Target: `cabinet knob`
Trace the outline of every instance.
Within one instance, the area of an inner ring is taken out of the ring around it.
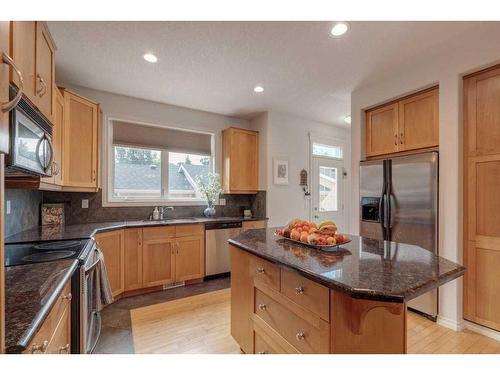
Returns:
[[[265,351],[259,351],[258,354],[267,354],[267,352]]]
[[[47,349],[49,343],[46,339],[41,345],[35,344],[33,344],[31,349],[31,353],[34,354],[37,352],[45,353]]]
[[[65,345],[60,347],[59,349],[59,353],[61,354],[65,353],[67,354],[69,353],[70,345],[69,343]]]
[[[303,286],[299,286],[295,288],[296,294],[300,295],[303,294],[304,294],[304,288]]]
[[[69,301],[73,300],[72,299],[72,294],[70,293],[67,294],[69,295],[63,295],[62,297],[63,301],[65,299]]]
[[[266,304],[259,304],[258,307],[260,310],[266,310],[267,308]]]
[[[265,273],[265,269],[262,267],[257,267],[257,273],[261,273],[261,274]]]
[[[305,339],[305,334],[302,332],[298,332],[296,335],[296,339],[299,341],[301,341]]]

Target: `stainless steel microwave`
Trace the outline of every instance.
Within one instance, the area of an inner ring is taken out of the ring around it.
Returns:
[[[23,175],[52,176],[53,151],[52,140],[52,125],[31,103],[24,95],[10,114],[10,150],[7,160],[7,175]],[[10,86],[10,96],[14,97],[17,90],[14,86]]]

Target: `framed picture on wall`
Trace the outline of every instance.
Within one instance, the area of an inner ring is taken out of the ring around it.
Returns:
[[[279,185],[288,185],[289,181],[289,167],[288,160],[274,159],[273,160],[273,168],[274,184]]]

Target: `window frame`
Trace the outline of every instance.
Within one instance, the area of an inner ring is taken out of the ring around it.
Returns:
[[[215,133],[189,129],[141,122],[135,120],[112,117],[108,117],[105,122],[106,124],[103,136],[102,150],[105,157],[102,170],[103,175],[102,194],[102,207],[130,207],[147,206],[151,207],[158,206],[195,206],[206,205],[206,200],[201,197],[191,198],[168,198],[168,180],[169,152],[184,153],[207,156],[210,160],[210,172],[215,172],[217,168],[215,164]],[[113,196],[115,171],[114,164],[114,146],[138,148],[161,151],[161,190],[162,198],[119,198]],[[207,155],[186,150],[174,148],[165,148],[153,147],[145,145],[113,143],[113,121],[121,121],[133,123],[138,125],[158,127],[188,132],[207,134],[211,136],[211,155]]]

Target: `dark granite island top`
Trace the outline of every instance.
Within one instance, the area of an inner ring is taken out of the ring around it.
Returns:
[[[358,298],[391,302],[406,302],[464,274],[465,267],[438,256],[420,247],[401,243],[375,240],[349,235],[352,241],[333,252],[318,250],[274,236],[275,228],[247,231],[228,241],[233,245],[265,259],[291,269],[314,281],[347,294],[353,298]]]
[[[78,263],[77,259],[64,259],[58,261],[6,267],[5,272],[5,345],[7,353],[19,353],[25,350],[27,346],[46,318],[64,286],[77,268]]]

